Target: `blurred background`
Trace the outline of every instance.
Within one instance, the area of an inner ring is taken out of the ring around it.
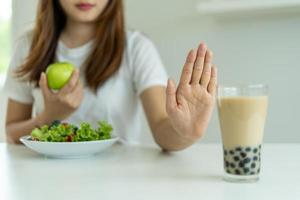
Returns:
[[[300,89],[299,85],[300,65],[300,0],[189,0],[185,1],[179,0],[124,0],[127,28],[137,29],[143,32],[155,42],[166,68],[170,76],[178,80],[185,57],[189,49],[196,48],[200,41],[205,41],[214,52],[215,62],[219,69],[219,84],[258,83],[265,83],[270,85],[270,99],[268,117],[265,130],[265,142],[300,142],[300,133],[298,129],[300,114]],[[1,0],[0,13],[0,88],[2,88],[10,57],[16,40],[23,32],[31,27],[35,17],[35,12],[38,0]],[[220,142],[220,133],[216,109],[212,121],[204,138],[199,143],[214,142]],[[6,97],[0,92],[0,123],[0,141],[4,138],[4,127],[6,107]],[[148,127],[140,140],[144,143],[153,143]],[[144,120],[144,127],[148,126]]]

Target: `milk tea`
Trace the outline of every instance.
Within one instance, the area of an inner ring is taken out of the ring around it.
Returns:
[[[255,175],[260,172],[261,148],[262,139],[263,139],[264,126],[267,113],[268,97],[266,96],[236,96],[232,97],[218,97],[218,110],[223,144],[224,162],[224,169],[228,174],[237,175]]]

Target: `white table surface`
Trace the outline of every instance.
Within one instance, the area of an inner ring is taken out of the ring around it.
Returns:
[[[300,199],[300,144],[264,144],[262,151],[262,170],[259,182],[242,184],[223,182],[222,177],[223,170],[222,163],[222,148],[220,144],[205,145],[201,144],[192,147],[184,151],[175,153],[163,153],[157,148],[151,147],[129,146],[119,144],[104,152],[93,157],[84,159],[66,160],[47,158],[35,153],[23,146],[15,146],[2,144],[0,146],[0,200],[36,200],[61,199],[68,200],[85,199],[89,200],[114,199],[144,200],[157,199],[169,200],[184,199],[207,199],[220,200],[226,199],[230,200],[241,199],[267,200],[282,199],[287,200],[291,199],[295,200]]]

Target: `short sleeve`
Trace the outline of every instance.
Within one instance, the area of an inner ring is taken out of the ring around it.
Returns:
[[[7,96],[9,98],[13,100],[17,101],[21,103],[29,104],[33,103],[32,88],[32,87],[29,81],[23,81],[19,79],[21,78],[17,78],[15,73],[16,69],[22,65],[26,58],[28,54],[30,45],[27,36],[23,36],[18,40],[12,57],[11,60],[7,74],[6,79],[3,90]]]
[[[129,44],[127,44],[131,46],[131,55],[130,55],[132,62],[131,61],[132,73],[134,85],[137,95],[140,95],[144,90],[153,86],[157,86],[158,85],[162,86],[166,86],[168,77],[160,57],[157,50],[154,45],[149,39],[138,32],[135,32],[129,40]]]

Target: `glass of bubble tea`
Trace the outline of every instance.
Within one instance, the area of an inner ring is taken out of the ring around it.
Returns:
[[[218,112],[222,138],[224,163],[224,180],[234,182],[250,182],[257,181],[259,178],[261,163],[261,152],[264,129],[265,122],[267,114],[268,98],[268,85],[258,85],[219,86],[217,100]]]

